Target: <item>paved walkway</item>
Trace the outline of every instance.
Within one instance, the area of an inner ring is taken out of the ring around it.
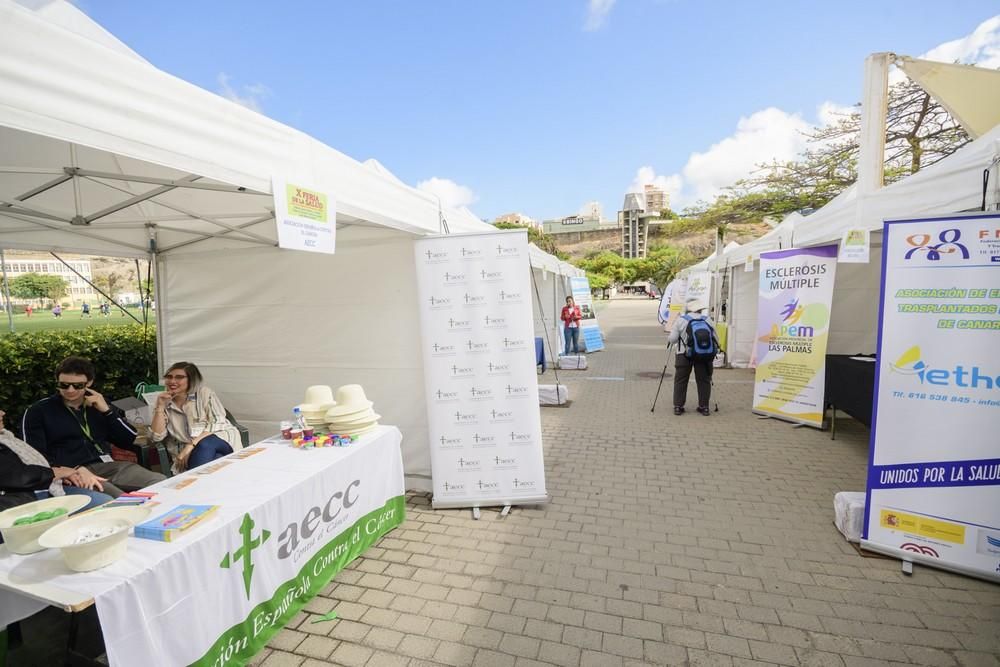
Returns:
[[[600,312],[609,350],[591,356],[589,371],[559,373],[574,399],[570,408],[543,408],[547,484],[553,502],[542,508],[517,509],[506,519],[491,511],[475,522],[468,510],[431,511],[427,497],[410,497],[407,521],[343,573],[254,660],[265,667],[339,665],[378,667],[439,665],[498,667],[569,666],[688,665],[1000,665],[1000,586],[919,566],[912,577],[902,575],[898,561],[860,556],[832,526],[832,497],[837,490],[864,490],[868,431],[846,418],[838,427],[838,439],[830,442],[828,434],[750,415],[752,372],[737,370],[716,373],[717,414],[672,416],[668,377],[654,415],[650,406],[665,359],[663,334],[655,327],[655,300],[613,300]],[[336,609],[339,620],[315,623],[316,616]]]

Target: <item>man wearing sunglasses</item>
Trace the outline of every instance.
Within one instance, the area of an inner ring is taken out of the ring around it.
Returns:
[[[110,455],[110,444],[131,445],[137,435],[120,412],[108,403],[102,395],[91,388],[95,375],[93,363],[81,357],[68,357],[61,362],[56,371],[56,394],[36,402],[25,412],[22,424],[24,440],[42,454],[53,467],[73,468],[77,474],[68,478],[69,484],[102,492],[115,497],[126,491],[138,490],[164,479],[163,475],[148,470],[134,463],[113,461]]]

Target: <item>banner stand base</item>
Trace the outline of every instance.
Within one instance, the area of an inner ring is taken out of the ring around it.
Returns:
[[[862,538],[860,542],[860,548],[898,558],[902,561],[902,572],[912,575],[912,568],[914,562],[927,566],[960,574],[995,583],[1000,583],[1000,574],[992,574],[986,571],[969,568],[952,563],[945,562],[937,558],[872,542],[866,539]],[[908,567],[911,572],[906,572]]]
[[[431,505],[432,509],[460,509],[469,508],[473,510],[474,518],[479,519],[476,515],[481,508],[497,507],[501,508],[500,517],[508,516],[512,507],[517,506],[540,505],[547,504],[552,499],[548,494],[543,496],[512,499],[484,499],[480,501],[467,500],[443,501],[438,502],[432,498]]]
[[[819,430],[824,430],[823,424],[815,424],[780,415],[758,412],[752,409],[751,412],[756,415],[758,419],[773,419],[786,422],[791,424],[795,427],[803,427],[803,426],[815,428]]]

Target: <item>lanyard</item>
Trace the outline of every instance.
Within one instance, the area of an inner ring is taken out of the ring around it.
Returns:
[[[81,408],[82,419],[78,418],[76,411],[68,406],[66,406],[77,422],[86,438],[88,440],[92,443],[99,454],[104,455],[104,451],[92,436],[87,415],[87,406],[83,405]]]

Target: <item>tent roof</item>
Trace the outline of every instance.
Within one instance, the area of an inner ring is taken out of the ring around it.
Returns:
[[[896,58],[896,64],[914,81],[937,100],[962,126],[972,138],[979,138],[1000,123],[1000,71],[977,66],[937,62],[901,56]]]
[[[161,253],[220,236],[230,246],[276,245],[271,196],[271,177],[328,189],[335,198],[338,224],[386,227],[418,235],[439,233],[446,223],[449,232],[482,231],[490,228],[467,211],[442,207],[436,197],[403,184],[380,166],[364,165],[302,133],[157,69],[64,1],[19,3],[0,1],[0,127],[0,247],[42,248],[125,256],[146,254],[152,234]]]

